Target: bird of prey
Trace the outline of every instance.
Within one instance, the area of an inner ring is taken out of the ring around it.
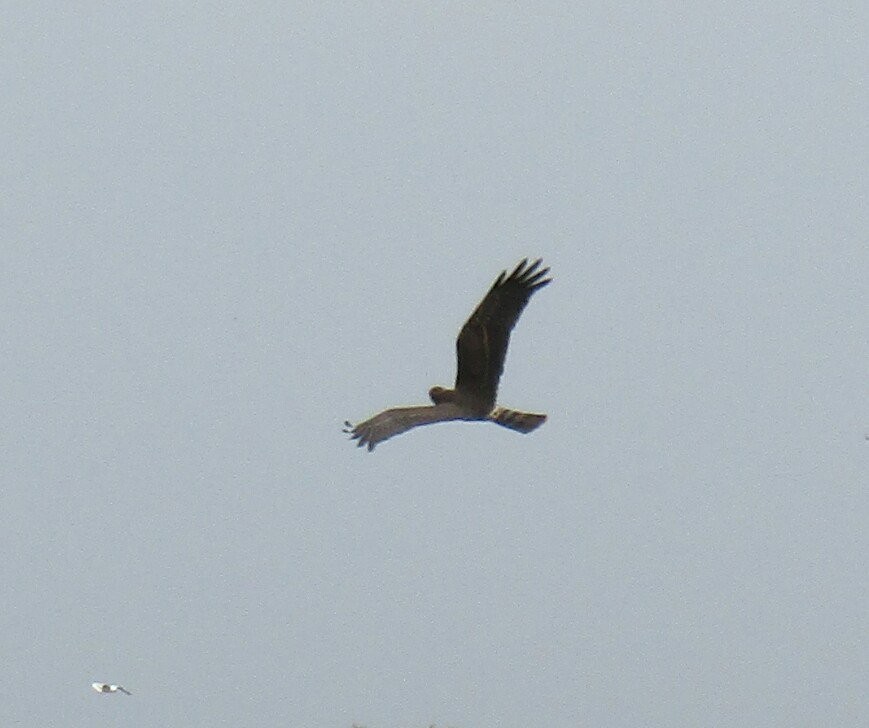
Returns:
[[[120,692],[129,695],[133,694],[120,685],[116,685],[94,682],[92,685],[93,689],[101,693],[113,693]]]
[[[462,328],[457,339],[457,374],[454,389],[435,386],[428,391],[433,404],[388,409],[355,426],[346,420],[344,432],[357,441],[357,447],[367,446],[370,452],[381,442],[418,426],[456,420],[492,422],[522,433],[529,433],[545,422],[546,415],[516,411],[496,405],[496,395],[507,351],[510,333],[533,293],[551,282],[546,276],[550,268],[540,269],[541,258],[529,264],[524,258],[509,275],[503,271]]]

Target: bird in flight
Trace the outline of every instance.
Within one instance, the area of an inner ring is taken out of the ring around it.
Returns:
[[[94,682],[92,685],[93,689],[101,693],[113,693],[120,692],[129,695],[133,694],[120,685],[116,685]]]
[[[529,433],[546,421],[546,415],[522,412],[496,406],[496,395],[506,356],[510,333],[533,293],[551,282],[546,276],[550,268],[540,269],[541,258],[529,264],[524,258],[509,275],[503,271],[462,328],[457,339],[457,376],[453,390],[436,385],[428,391],[433,404],[388,409],[355,426],[346,420],[344,432],[357,441],[357,447],[367,446],[370,452],[381,442],[418,426],[456,420],[492,422],[522,433]]]

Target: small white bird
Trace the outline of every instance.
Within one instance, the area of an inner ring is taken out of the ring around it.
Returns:
[[[110,693],[121,692],[127,695],[133,695],[123,687],[119,685],[107,684],[94,682],[92,685],[93,689],[102,693]]]

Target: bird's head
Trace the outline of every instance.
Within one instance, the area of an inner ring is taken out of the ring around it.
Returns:
[[[434,386],[429,391],[429,396],[434,404],[439,404],[454,401],[455,390],[449,389],[439,386]]]

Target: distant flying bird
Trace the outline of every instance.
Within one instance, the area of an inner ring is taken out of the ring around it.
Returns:
[[[345,420],[345,432],[371,452],[380,442],[421,425],[457,420],[474,421],[490,421],[522,433],[529,433],[546,421],[546,415],[522,412],[496,406],[496,395],[507,351],[510,333],[533,293],[552,281],[545,277],[550,268],[538,269],[542,261],[538,259],[530,264],[524,258],[509,275],[503,271],[460,331],[456,344],[457,354],[457,375],[454,389],[434,386],[428,392],[434,404],[388,409],[355,426]]]
[[[133,694],[120,685],[107,684],[95,682],[92,685],[93,689],[102,693],[113,693],[120,692],[129,695]]]

